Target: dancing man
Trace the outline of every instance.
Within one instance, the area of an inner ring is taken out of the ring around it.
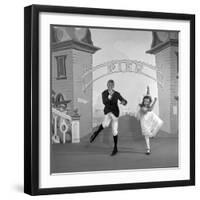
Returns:
[[[118,100],[120,101],[122,105],[126,105],[127,104],[127,100],[124,99],[120,94],[120,93],[114,90],[114,82],[113,80],[109,80],[107,83],[107,88],[109,88],[102,92],[102,100],[105,107],[104,108],[104,119],[102,123],[98,128],[97,131],[94,132],[90,138],[90,143],[92,143],[100,132],[106,127],[108,127],[111,122],[112,124],[112,131],[113,135],[114,145],[113,152],[112,150],[111,156],[116,155],[118,151],[117,145],[118,139],[118,121],[119,113]]]

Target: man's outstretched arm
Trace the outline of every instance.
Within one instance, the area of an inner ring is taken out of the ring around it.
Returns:
[[[127,100],[122,97],[120,93],[119,94],[119,99],[121,103],[121,104],[126,105],[128,103]]]

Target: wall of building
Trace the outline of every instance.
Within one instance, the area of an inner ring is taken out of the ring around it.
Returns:
[[[73,49],[69,49],[61,51],[56,51],[52,53],[52,89],[57,93],[55,94],[62,93],[65,99],[72,101],[68,105],[68,109],[78,109],[78,113],[80,114],[80,137],[83,137],[88,134],[91,133],[92,129],[92,86],[87,88],[85,92],[83,91],[82,74],[87,70],[92,67],[92,54],[87,52],[82,51]],[[67,55],[66,62],[66,67],[67,79],[57,79],[57,68],[56,57],[61,55]],[[92,80],[92,72],[87,77],[86,82]]]
[[[176,54],[178,51],[178,47],[174,46],[171,46],[171,80],[170,84],[171,84],[171,117],[170,116],[171,122],[171,129],[172,133],[177,133],[178,131],[178,101],[176,97],[178,97],[178,65],[178,61],[177,54]]]
[[[92,93],[93,89],[92,86],[87,88],[87,90],[83,91],[83,87],[82,76],[85,71],[90,69],[92,66],[92,54],[90,53],[78,50],[72,50],[73,60],[73,96],[74,108],[78,108],[78,111],[80,115],[80,137],[84,137],[84,136],[89,134],[92,130]],[[92,73],[90,73],[87,77],[87,82],[92,80]]]
[[[171,46],[169,46],[156,54],[156,65],[158,66],[164,77],[164,87],[158,87],[159,101],[159,105],[160,117],[163,119],[164,123],[162,130],[172,134],[177,132],[178,129],[177,124],[177,111],[176,113],[177,107],[177,101],[175,100],[175,96],[177,96],[178,89],[177,84],[178,86],[176,75],[177,77],[177,58],[175,52],[177,51],[177,47]]]

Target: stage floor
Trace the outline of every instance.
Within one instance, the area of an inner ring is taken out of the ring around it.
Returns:
[[[87,141],[83,141],[78,144],[73,144],[69,143],[65,144],[51,144],[51,173],[83,172],[90,171],[114,170],[133,169],[161,168],[178,167],[178,137],[159,137],[157,138],[151,139],[151,155],[145,155],[145,142],[143,138],[139,138],[134,140],[126,141],[122,141],[121,142],[119,138],[118,150],[119,150],[118,154],[114,156],[110,156],[112,149],[112,143],[107,144],[97,141],[91,144]]]

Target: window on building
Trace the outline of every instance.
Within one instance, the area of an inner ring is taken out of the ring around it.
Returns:
[[[67,78],[66,69],[66,55],[61,55],[63,56],[58,56],[56,57],[57,67],[57,79],[65,79]]]

